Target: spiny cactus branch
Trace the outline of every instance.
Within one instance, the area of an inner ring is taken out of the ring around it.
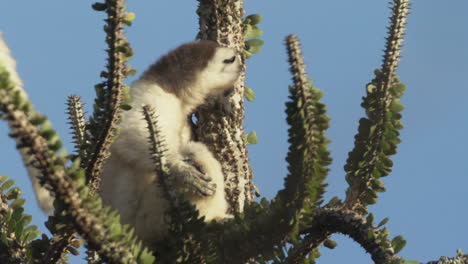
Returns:
[[[398,65],[409,7],[409,0],[394,0],[392,4],[392,12],[382,67],[381,71],[376,71],[376,77],[367,86],[367,95],[363,99],[362,105],[366,110],[367,118],[360,119],[359,131],[355,138],[355,146],[349,155],[345,170],[347,174],[346,179],[350,185],[346,194],[345,209],[358,209],[365,215],[367,205],[375,203],[377,196],[376,192],[381,192],[385,190],[379,178],[387,175],[391,172],[392,162],[389,157],[396,153],[396,146],[400,142],[398,130],[402,128],[400,121],[401,116],[400,112],[403,108],[399,103],[399,98],[403,95],[404,85],[400,84],[395,74]]]
[[[15,138],[19,140],[23,147],[28,149],[29,153],[34,157],[36,167],[42,172],[45,183],[51,186],[56,198],[62,202],[75,227],[79,232],[87,241],[91,247],[96,249],[104,260],[113,263],[137,263],[138,255],[134,255],[130,246],[123,244],[114,242],[110,243],[107,239],[110,233],[109,228],[103,224],[103,220],[97,214],[90,212],[89,207],[92,199],[88,199],[87,206],[81,198],[87,191],[86,187],[83,187],[81,192],[78,192],[71,178],[66,176],[65,166],[64,161],[56,157],[48,147],[47,143],[44,138],[37,133],[37,128],[31,123],[23,112],[15,111],[15,105],[11,100],[11,96],[4,90],[0,90],[0,112],[4,113],[9,123],[12,134]],[[124,229],[117,223],[112,223],[114,228],[120,228],[119,231]],[[94,201],[99,198],[93,198]]]
[[[125,0],[106,0],[107,25],[105,26],[108,57],[107,71],[103,75],[107,79],[103,84],[105,88],[103,109],[96,109],[94,115],[94,122],[92,130],[91,150],[92,155],[87,164],[86,174],[92,190],[98,190],[100,183],[100,176],[103,165],[109,154],[108,150],[116,134],[116,128],[117,124],[120,119],[121,104],[123,99],[124,81],[127,70],[125,63],[124,53],[130,48],[123,36],[123,29],[125,13]]]
[[[222,45],[234,48],[241,54],[242,73],[234,87],[235,91],[229,100],[233,110],[228,116],[224,117],[209,107],[202,107],[197,111],[198,123],[196,131],[197,140],[205,142],[222,166],[223,174],[225,178],[225,189],[230,213],[242,211],[245,202],[253,201],[253,174],[248,158],[248,154],[243,136],[244,132],[243,126],[244,114],[244,100],[245,60],[243,56],[244,45],[243,0],[198,0],[199,4],[197,11],[200,31],[197,37],[199,39],[215,41]]]
[[[69,223],[69,219],[64,219],[66,218],[60,214],[62,213],[60,207],[55,209],[54,216],[50,216],[46,224],[54,235],[54,239],[48,240],[49,244],[47,250],[44,254],[42,259],[42,263],[62,263],[68,254],[70,249],[74,250],[72,242],[79,240],[77,239],[78,234],[74,231],[74,227]],[[69,122],[72,132],[76,152],[81,159],[86,161],[86,134],[85,136],[86,123],[82,103],[80,97],[76,95],[73,95],[68,97],[67,103],[68,109]],[[59,229],[55,226],[66,224]]]
[[[82,160],[86,160],[87,156],[86,149],[86,124],[85,117],[83,109],[83,105],[81,99],[78,95],[69,96],[67,102],[68,110],[67,115],[68,113],[69,122],[72,133],[73,142],[75,145],[75,150],[78,155]]]
[[[47,250],[44,255],[41,259],[41,263],[59,264],[64,262],[69,252],[69,247],[73,247],[72,243],[77,240],[78,233],[77,235],[70,226],[65,226],[63,231],[56,234],[54,234],[54,238],[50,240]]]
[[[303,101],[307,101],[307,99],[311,96],[308,88],[309,82],[306,72],[306,67],[304,63],[304,59],[302,53],[299,40],[297,36],[293,34],[286,36],[286,45],[287,51],[290,67],[290,71],[293,76],[294,88],[299,89],[299,87],[303,88],[299,90],[299,94]],[[307,116],[311,116],[311,113],[307,113],[308,108],[304,108],[305,114]]]
[[[148,137],[149,149],[154,166],[155,172],[158,176],[159,183],[163,190],[167,200],[173,207],[178,208],[180,203],[178,195],[175,188],[175,184],[172,180],[173,177],[168,177],[168,170],[164,154],[167,150],[164,143],[164,138],[160,132],[155,111],[152,107],[148,105],[144,105],[142,108],[142,112],[145,120],[147,124],[148,132]]]
[[[301,212],[299,218],[300,222],[300,229],[307,225],[308,220],[315,209],[321,203],[325,185],[324,181],[329,171],[327,167],[331,162],[330,153],[327,147],[329,141],[325,136],[326,129],[329,127],[329,119],[326,113],[326,107],[320,100],[322,96],[321,91],[313,86],[312,82],[307,76],[299,40],[296,35],[289,35],[286,39],[286,44],[290,67],[294,85],[290,89],[290,97],[291,101],[286,104],[287,121],[290,126],[288,131],[290,146],[287,158],[289,174],[285,182],[285,191],[289,193],[286,198],[281,198],[287,207],[291,198],[296,201],[297,205]]]
[[[170,235],[177,246],[173,246],[166,251],[166,255],[171,255],[170,251],[181,251],[174,253],[179,258],[185,258],[185,263],[206,263],[205,257],[202,253],[207,251],[202,249],[214,248],[209,241],[205,241],[205,247],[201,246],[199,235],[206,226],[202,219],[199,219],[199,215],[194,206],[180,196],[175,187],[174,177],[170,177],[169,171],[166,164],[165,153],[167,150],[165,146],[164,139],[160,132],[155,111],[149,104],[142,107],[142,113],[147,124],[148,130],[148,135],[149,151],[151,155],[159,184],[169,205],[167,212],[171,219],[169,226]],[[167,260],[172,263],[174,260]]]
[[[407,16],[409,14],[410,6],[410,0],[394,0],[392,4],[392,14],[390,18],[390,24],[387,38],[386,39],[386,46],[383,61],[382,67],[382,72],[384,76],[382,83],[382,90],[387,90],[394,84],[393,81],[398,65],[400,59],[401,49],[404,39]]]

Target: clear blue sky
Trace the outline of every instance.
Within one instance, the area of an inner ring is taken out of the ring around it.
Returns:
[[[468,253],[467,205],[468,167],[468,18],[466,14],[468,4],[467,0],[415,0],[409,20],[406,44],[398,73],[408,88],[402,101],[406,108],[403,113],[404,128],[398,154],[394,158],[394,172],[384,180],[388,191],[380,196],[378,204],[370,208],[378,220],[390,216],[389,228],[392,236],[403,235],[409,243],[400,255],[409,259],[423,261],[434,260],[443,255],[453,256],[458,247]],[[347,186],[344,177],[343,166],[352,147],[359,119],[364,113],[360,106],[365,84],[370,80],[374,69],[380,67],[389,12],[387,1],[364,0],[302,1],[260,1],[246,0],[246,14],[259,13],[265,17],[260,26],[264,31],[265,45],[262,52],[248,60],[247,83],[257,93],[257,100],[247,104],[246,131],[255,130],[260,140],[258,144],[249,147],[256,183],[264,196],[271,198],[282,185],[286,172],[287,130],[284,109],[290,79],[283,40],[287,34],[294,33],[300,37],[309,73],[316,85],[324,91],[324,99],[332,119],[328,135],[334,161],[329,175],[326,199],[336,196],[343,197]],[[91,1],[3,1],[0,10],[0,28],[18,63],[18,69],[36,109],[48,115],[65,142],[71,142],[65,114],[65,98],[71,94],[80,94],[87,104],[87,109],[91,108],[94,92],[93,86],[99,81],[99,74],[105,63],[103,24],[104,14],[90,10]],[[158,57],[181,43],[193,40],[197,32],[196,1],[130,1],[127,9],[136,13],[136,19],[127,34],[136,53],[129,64],[142,71]],[[45,219],[35,205],[29,182],[13,143],[7,136],[6,126],[3,122],[0,126],[0,174],[6,174],[15,179],[29,201],[26,211],[35,216],[35,223],[40,226]],[[335,250],[323,249],[319,263],[373,263],[358,245],[344,236],[334,235],[339,244]],[[76,257],[72,263],[82,263]],[[71,143],[65,146],[71,151]]]

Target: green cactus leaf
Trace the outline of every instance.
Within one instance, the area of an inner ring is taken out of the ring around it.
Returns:
[[[255,25],[253,26],[249,24],[247,24],[245,31],[244,37],[247,39],[250,38],[255,38],[259,37],[263,35],[263,31],[256,26]]]
[[[123,104],[119,107],[122,107],[120,108],[126,111],[128,111],[132,109],[132,106],[127,104]]]
[[[252,101],[255,100],[256,96],[253,90],[250,88],[246,86],[244,88],[244,95],[248,101]]]
[[[258,139],[255,131],[252,131],[247,135],[246,140],[247,145],[256,144],[258,143]]]
[[[105,11],[107,8],[107,4],[103,3],[101,3],[97,2],[93,4],[92,7],[95,11]]]
[[[255,25],[261,22],[263,19],[262,15],[258,14],[254,14],[247,16],[245,19],[245,21],[248,21],[248,24],[253,25]]]
[[[256,46],[260,46],[264,45],[264,41],[263,40],[254,38],[255,39],[251,39],[247,41],[246,40],[246,45],[250,47]]]
[[[403,249],[406,244],[406,240],[401,236],[396,236],[392,241],[391,243],[393,248],[395,252],[395,254],[399,252]]]
[[[330,249],[333,249],[337,246],[337,242],[333,240],[328,239],[328,241],[327,239],[324,243],[324,246]]]

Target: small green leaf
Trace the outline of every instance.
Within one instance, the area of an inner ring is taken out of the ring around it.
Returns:
[[[134,75],[138,72],[137,71],[136,69],[131,69],[127,71],[126,74],[127,75],[133,76]]]
[[[339,198],[335,196],[336,197],[334,197],[328,202],[327,207],[337,207],[341,205],[342,204],[340,199]]]
[[[244,88],[244,95],[248,101],[253,101],[256,97],[256,96],[253,90],[250,88],[246,86]]]
[[[387,224],[389,220],[388,216],[387,218],[385,218],[379,222],[379,225],[378,223],[377,228],[379,228],[386,224],[386,222]]]
[[[391,102],[390,106],[390,110],[395,113],[399,113],[400,112],[403,110],[404,110],[404,106],[399,103],[399,100],[395,100]]]
[[[259,46],[260,46],[264,45],[264,41],[263,40],[254,38],[255,39],[251,39],[247,41],[246,40],[246,45],[250,47]]]
[[[26,113],[30,113],[32,111],[33,107],[31,103],[27,102],[23,105],[22,110],[22,111]]]
[[[105,71],[101,71],[100,76],[100,77],[104,78],[108,78],[109,77],[109,73]]]
[[[15,223],[19,221],[20,220],[22,215],[24,211],[24,209],[22,208],[14,208],[10,221],[11,222],[15,222]]]
[[[260,197],[261,195],[261,193],[259,189],[256,185],[253,185],[253,190],[256,197]]]
[[[371,212],[366,218],[366,222],[369,224],[372,224],[374,220],[374,216]]]
[[[377,87],[375,84],[370,83],[370,84],[367,85],[367,92],[370,93],[374,92]]]
[[[258,139],[255,131],[251,131],[247,136],[247,145],[256,144],[258,143]]]
[[[83,186],[85,184],[86,180],[85,173],[84,169],[78,169],[78,170],[71,172],[69,172],[70,177],[72,178],[75,183],[79,186]]]
[[[0,233],[0,241],[7,246],[9,245],[7,235],[6,237],[6,233]]]
[[[24,230],[24,234],[26,234],[25,238],[24,236],[24,241],[28,242],[32,240],[41,234],[41,232],[37,230],[37,226],[30,226]]]
[[[40,115],[42,114],[35,113],[31,118],[31,120],[30,120],[32,124],[37,126],[40,125],[41,125],[46,122],[47,119],[46,116]]]
[[[154,263],[155,259],[155,257],[146,249],[148,248],[144,248],[143,250],[138,257],[138,259],[139,263],[144,264],[150,264]]]
[[[11,189],[7,192],[7,194],[6,195],[8,200],[15,200],[19,198],[21,196],[22,192],[20,188],[16,187]]]
[[[131,57],[134,53],[134,52],[128,43],[125,43],[120,46],[116,48],[117,51],[122,53],[126,56]]]
[[[404,264],[423,264],[421,262],[415,261],[405,261]]]
[[[261,50],[262,49],[258,46],[249,46],[247,50],[251,53],[259,53]]]
[[[135,13],[131,12],[129,12],[125,14],[125,20],[132,21],[134,20],[136,16]]]
[[[1,183],[5,182],[8,178],[8,176],[4,175],[0,175],[0,183]]]
[[[0,191],[4,191],[8,189],[14,185],[15,183],[15,181],[11,179],[10,179],[4,183],[0,188]]]
[[[81,160],[81,159],[82,158],[79,157],[75,158],[71,166],[70,165],[69,171],[75,171],[80,168]]]
[[[25,199],[17,199],[13,201],[10,206],[12,208],[18,208],[23,206],[25,202]]]
[[[263,20],[263,17],[259,14],[253,14],[248,16],[244,19],[247,21],[249,21],[249,24],[254,25],[258,24],[259,23]]]
[[[59,136],[54,132],[54,133],[48,140],[48,144],[52,151],[57,152],[62,146],[62,141],[61,141]]]
[[[132,109],[132,106],[127,104],[121,104],[120,108],[126,111],[128,111]]]
[[[329,239],[328,239],[324,242],[324,246],[330,249],[334,249],[337,245],[337,242],[333,240]]]
[[[243,52],[246,59],[250,58],[252,55],[252,53],[246,50],[243,51]]]
[[[371,186],[374,191],[379,192],[384,192],[385,190],[384,184],[383,181],[382,181],[378,179],[374,179],[372,180],[371,181]]]
[[[103,11],[107,9],[107,4],[103,3],[101,3],[97,2],[93,4],[92,7],[95,11]]]
[[[391,88],[390,92],[391,91],[392,92],[394,96],[399,97],[401,97],[403,94],[406,88],[406,85],[399,83],[395,85]]]
[[[13,104],[18,108],[20,108],[22,105],[24,101],[19,91],[14,91],[13,98]]]
[[[247,24],[244,35],[244,38],[248,39],[249,38],[257,38],[263,35],[263,31],[258,28],[257,26],[253,25]]]
[[[135,13],[131,12],[127,12],[129,13],[126,13],[124,19],[123,18],[123,23],[127,25],[127,26],[131,26],[132,25],[132,21],[134,20],[136,16],[135,17]]]
[[[406,245],[406,241],[402,236],[398,236],[394,238],[391,243],[393,248],[395,252],[396,253],[400,252],[404,247]]]
[[[367,190],[364,194],[362,198],[362,201],[369,205],[375,204],[377,201],[377,197],[378,197],[376,193],[372,190]]]
[[[32,216],[30,215],[23,215],[22,219],[21,220],[21,225],[24,227],[30,224],[32,220]]]
[[[97,84],[96,86],[95,84],[95,89],[96,95],[99,99],[100,98],[104,97],[104,85],[102,84]]]

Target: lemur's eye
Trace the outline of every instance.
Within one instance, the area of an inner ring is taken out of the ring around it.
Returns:
[[[234,56],[228,59],[225,59],[223,62],[223,63],[230,64],[234,62],[236,57]]]

